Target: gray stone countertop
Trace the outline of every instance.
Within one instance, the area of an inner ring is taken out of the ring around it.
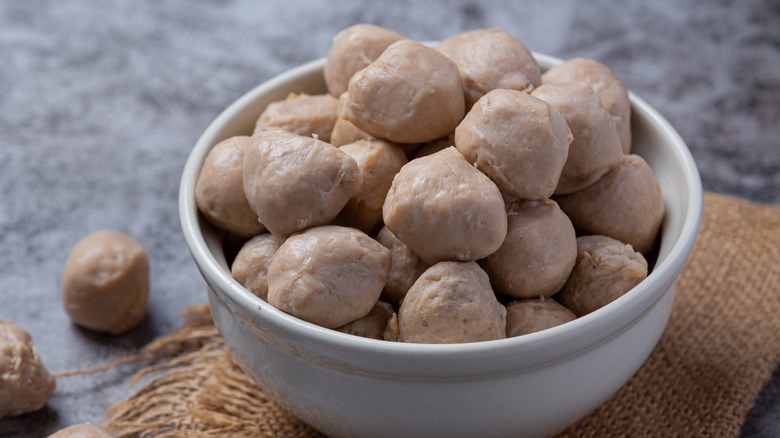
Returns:
[[[579,56],[595,58],[610,66],[628,87],[660,111],[680,133],[694,154],[706,189],[764,202],[780,202],[780,5],[775,1],[715,2],[696,0],[562,2],[538,1],[408,1],[386,2],[338,1],[114,1],[82,0],[64,1],[0,1],[0,318],[12,319],[31,333],[48,370],[58,371],[97,366],[132,351],[179,325],[178,312],[186,305],[206,301],[205,286],[190,257],[180,231],[177,208],[178,181],[189,150],[210,121],[231,102],[256,85],[293,66],[326,55],[332,37],[339,29],[361,22],[377,23],[419,40],[437,40],[463,30],[482,27],[501,27],[533,50],[564,58]],[[59,304],[59,276],[72,244],[91,232],[106,228],[124,231],[143,243],[150,255],[152,290],[148,313],[140,327],[125,336],[109,337],[71,325]],[[0,436],[44,436],[64,426],[85,421],[102,424],[104,408],[129,393],[127,378],[139,365],[126,365],[97,375],[62,379],[43,411],[0,422]],[[780,435],[780,371],[764,390],[741,433],[750,437]]]

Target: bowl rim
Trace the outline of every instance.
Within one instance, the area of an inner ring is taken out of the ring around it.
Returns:
[[[466,357],[517,358],[517,352],[534,352],[525,364],[516,363],[515,366],[534,366],[558,360],[589,349],[607,340],[635,322],[648,312],[674,282],[692,249],[700,225],[703,197],[700,177],[691,153],[678,133],[660,114],[636,94],[629,92],[632,112],[640,113],[653,124],[659,127],[672,145],[671,150],[683,169],[683,178],[688,188],[688,195],[684,202],[688,206],[679,237],[663,261],[657,265],[647,278],[633,289],[605,307],[565,324],[542,331],[518,337],[470,343],[448,344],[421,344],[381,341],[350,335],[321,327],[284,313],[244,289],[220,265],[215,257],[209,250],[200,227],[194,189],[203,160],[210,149],[217,142],[216,135],[233,118],[262,95],[292,80],[321,71],[326,58],[320,58],[286,71],[262,83],[240,97],[219,114],[202,134],[189,155],[183,171],[179,189],[179,211],[181,224],[186,243],[202,275],[220,284],[225,295],[244,310],[254,312],[268,323],[299,339],[307,339],[322,345],[322,351],[332,351],[334,357],[344,354],[358,354],[369,350],[380,358],[394,358],[401,357],[439,361],[446,360],[451,361]],[[560,59],[542,53],[532,52],[542,68],[561,63]]]

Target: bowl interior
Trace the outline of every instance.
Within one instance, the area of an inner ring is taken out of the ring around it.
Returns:
[[[367,350],[391,362],[397,361],[400,354],[403,359],[400,363],[422,356],[444,360],[468,357],[472,352],[474,358],[488,351],[493,355],[535,348],[535,355],[519,361],[515,358],[514,367],[538,366],[545,361],[559,360],[606,339],[642,316],[670,287],[684,263],[693,245],[701,215],[702,191],[698,173],[689,151],[677,133],[660,115],[636,95],[630,94],[632,105],[633,153],[641,155],[652,167],[659,181],[667,213],[661,233],[661,244],[654,269],[647,279],[622,297],[601,309],[563,325],[521,337],[467,344],[433,345],[394,343],[361,338],[325,329],[290,316],[270,306],[244,289],[231,277],[223,249],[222,233],[198,213],[194,198],[195,183],[206,154],[218,142],[232,136],[250,134],[259,115],[268,104],[284,98],[290,93],[320,94],[326,92],[322,72],[324,60],[320,59],[293,69],[262,84],[239,99],[224,111],[203,134],[191,153],[183,174],[180,190],[180,214],[185,238],[196,262],[204,277],[216,282],[233,305],[256,311],[260,306],[264,309],[258,317],[280,331],[303,342],[310,342],[322,351],[349,352]],[[542,54],[534,54],[543,70],[561,61]]]

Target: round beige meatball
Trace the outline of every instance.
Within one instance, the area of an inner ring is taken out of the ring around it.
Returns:
[[[540,331],[557,326],[576,319],[576,316],[573,312],[552,299],[538,298],[540,299],[525,299],[512,302],[506,305],[506,321],[507,337],[515,337]]]
[[[531,95],[546,102],[556,109],[564,118],[573,135],[573,140],[569,147],[568,156],[562,171],[560,179],[555,191],[557,195],[571,193],[582,189],[592,184],[602,177],[605,173],[619,164],[623,154],[619,138],[613,120],[602,104],[597,94],[586,83],[562,83],[560,84],[545,84],[534,90]]]
[[[431,155],[413,160],[404,166],[394,179],[383,208],[384,223],[397,237],[429,264],[447,260],[454,261],[472,261],[486,257],[497,250],[506,236],[507,219],[501,193],[492,181],[468,163],[455,148],[451,147]]]
[[[362,184],[362,175],[355,160],[334,146],[314,138],[301,136],[276,128],[267,128],[252,137],[252,141],[245,151],[243,178],[244,191],[249,203],[259,219],[274,235],[283,238],[297,231],[320,225],[330,223]]]
[[[400,305],[407,292],[424,271],[428,269],[429,265],[405,244],[398,239],[388,227],[383,227],[376,236],[376,240],[390,251],[392,263],[390,272],[386,283],[382,293],[381,298],[396,305]]]
[[[479,100],[455,130],[455,145],[467,160],[493,180],[501,191],[515,198],[532,200],[549,198],[555,190],[568,155],[568,149],[573,137],[565,120],[557,110],[541,100],[516,90],[493,90]]]
[[[575,58],[552,67],[542,75],[542,83],[585,82],[598,94],[603,105],[613,118],[624,154],[630,153],[631,147],[630,102],[628,92],[626,88],[619,79],[609,68],[595,60],[583,58]]]
[[[581,234],[605,235],[631,245],[637,251],[646,254],[653,248],[665,213],[665,209],[659,184],[652,170],[642,157],[635,155],[624,155],[620,164],[589,187],[571,194],[557,197],[557,202]]]
[[[205,159],[197,181],[195,190],[196,202],[199,210],[210,222],[223,229],[240,236],[247,237],[259,234],[265,231],[265,227],[258,221],[257,216],[250,206],[244,193],[243,182],[243,171],[244,149],[250,142],[250,137],[244,136],[237,136],[225,140],[214,146]]]
[[[383,204],[395,176],[407,162],[405,153],[399,146],[383,140],[361,140],[339,148],[353,158],[361,171],[363,182],[356,192],[350,199],[335,220],[334,224],[356,228],[368,234],[372,234],[381,225]]]
[[[367,315],[377,302],[390,271],[391,260],[390,251],[365,234],[356,229],[329,225],[310,229],[290,237],[281,246],[274,257],[268,271],[268,302],[275,307],[301,319],[328,328],[337,328]]]
[[[66,313],[74,323],[92,330],[114,334],[120,334],[128,331],[140,323],[145,314],[149,292],[149,267],[147,255],[142,245],[123,233],[107,230],[103,230],[90,234],[78,242],[71,251],[64,266],[61,281],[61,299]]]
[[[485,94],[495,89],[508,89],[522,91],[529,91],[542,84],[539,66],[529,50],[519,41],[499,28],[473,30],[459,33],[442,40],[437,49],[456,63],[463,81],[466,108],[470,108]]]
[[[375,137],[399,143],[419,143],[431,141],[445,136],[452,132],[464,116],[465,106],[460,75],[454,62],[436,50],[411,40],[403,40],[392,44],[370,65],[354,75],[349,84],[346,116],[356,127]]]
[[[324,142],[330,142],[331,136],[337,117],[338,100],[329,94],[323,95],[309,95],[292,93],[284,100],[272,103],[266,107],[257,120],[254,132],[256,133],[267,127],[277,127],[304,136],[315,136]]]
[[[112,436],[89,423],[82,423],[62,429],[51,435],[47,438],[110,438]]]
[[[238,252],[234,261],[231,267],[231,274],[239,283],[252,293],[262,299],[267,301],[268,289],[268,285],[267,274],[268,268],[276,252],[284,240],[268,233],[254,237],[245,243]]]
[[[390,319],[394,313],[393,307],[386,302],[378,301],[367,315],[363,317],[337,328],[337,331],[362,337],[380,340],[384,340],[384,334]]]
[[[39,410],[44,406],[48,397],[56,386],[54,379],[42,364],[28,332],[14,324],[11,320],[0,320],[0,419],[5,417],[18,415]]]
[[[417,280],[406,296],[402,303],[398,314],[399,336],[402,342],[435,344],[462,343],[502,339],[506,337],[506,308],[496,300],[487,275],[475,262],[441,262],[432,266]]]
[[[339,98],[337,110],[338,116],[335,122],[331,135],[331,139],[330,143],[338,147],[361,140],[369,140],[375,138],[356,127],[353,123],[346,119],[346,103],[348,99],[348,93],[344,91]]]
[[[561,302],[579,316],[592,312],[617,299],[645,279],[648,273],[648,266],[644,257],[630,246],[612,238],[604,236],[592,235],[577,238],[577,261],[575,267],[563,288],[560,295]]]
[[[561,288],[567,279],[575,263],[577,254],[575,230],[570,220],[553,200],[517,201],[508,210],[508,230],[506,238],[497,252],[485,258],[483,266],[488,273],[496,290],[513,297],[528,298],[553,295]]]
[[[389,45],[405,38],[403,35],[372,24],[357,24],[341,31],[335,36],[327,56],[323,72],[326,85],[330,94],[337,97],[347,90],[348,84],[353,75],[367,66],[381,55]]]

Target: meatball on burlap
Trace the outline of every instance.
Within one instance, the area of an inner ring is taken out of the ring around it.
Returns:
[[[89,423],[80,423],[82,424],[73,425],[69,427],[62,429],[51,435],[47,438],[110,438],[112,436]]]

